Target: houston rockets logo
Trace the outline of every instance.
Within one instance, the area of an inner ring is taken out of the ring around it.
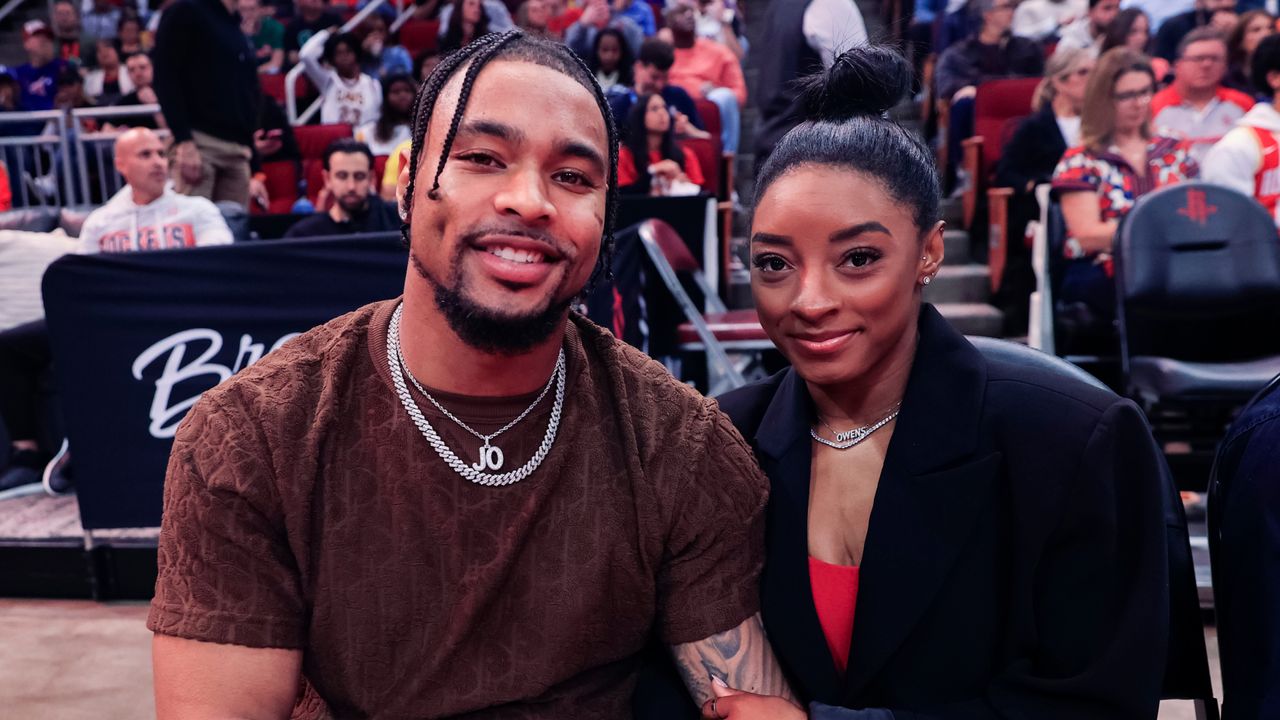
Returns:
[[[1187,192],[1187,205],[1176,212],[1201,226],[1206,226],[1209,217],[1217,212],[1218,208],[1207,203],[1205,192],[1189,188]]]

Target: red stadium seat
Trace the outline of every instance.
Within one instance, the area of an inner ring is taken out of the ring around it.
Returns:
[[[974,103],[974,135],[963,142],[963,161],[971,182],[964,195],[964,224],[967,229],[972,226],[978,197],[985,192],[987,177],[994,169],[1006,141],[1020,120],[1031,113],[1031,102],[1041,78],[1017,78],[984,82],[978,88]]]
[[[262,74],[258,76],[263,92],[283,106],[285,102],[285,93],[286,75],[282,73]],[[303,105],[302,100],[313,97],[315,93],[305,75],[300,75],[295,82],[295,95],[299,100],[300,110]]]
[[[380,192],[384,173],[389,157],[386,155],[379,155],[374,157],[373,174],[374,191]]]
[[[704,178],[703,189],[714,195],[719,194],[720,182],[720,163],[719,142],[710,139],[690,138],[684,138],[679,142],[696,156]]]
[[[400,43],[409,53],[415,59],[427,51],[433,51],[438,47],[439,27],[439,20],[427,20],[411,19],[404,23],[399,30]]]
[[[343,124],[299,126],[294,129],[302,160],[303,174],[307,187],[307,197],[312,203],[316,202],[320,192],[324,187],[323,174],[323,154],[328,145],[337,139],[353,137],[353,129],[351,125]]]
[[[250,208],[251,214],[262,214],[267,213],[276,214],[289,213],[298,196],[298,165],[292,161],[285,160],[264,163],[261,170],[266,176],[265,183],[269,200],[268,208],[264,210],[255,203],[251,203]]]
[[[704,99],[695,100],[695,105],[702,124],[703,129],[713,136],[717,138],[721,137],[722,130],[722,126],[719,109],[715,104]]]

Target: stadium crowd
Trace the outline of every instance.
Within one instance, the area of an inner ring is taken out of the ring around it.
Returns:
[[[869,41],[865,23],[853,0],[770,0],[754,17],[736,0],[417,0],[405,6],[308,0],[54,1],[48,19],[29,20],[21,27],[26,63],[0,70],[0,114],[95,108],[126,109],[68,125],[71,136],[115,134],[109,161],[77,172],[119,174],[118,193],[81,199],[96,206],[63,252],[108,253],[175,249],[231,243],[227,214],[290,216],[286,239],[398,232],[405,217],[395,187],[409,173],[415,101],[444,58],[479,39],[514,28],[562,43],[583,59],[600,86],[619,133],[617,184],[621,194],[651,197],[719,195],[736,211],[743,206],[733,187],[717,185],[724,155],[751,152],[758,171],[796,124],[804,77],[838,63],[841,52]],[[1142,196],[1177,183],[1201,179],[1252,197],[1280,224],[1280,9],[1273,0],[917,0],[905,16],[889,20],[916,72],[913,90],[926,143],[934,150],[945,193],[958,198],[984,185],[1009,188],[1006,261],[994,301],[1005,311],[1006,335],[1025,335],[1034,280],[1029,237],[1041,215],[1035,189],[1048,185],[1064,224],[1055,312],[1070,317],[1081,336],[1112,337],[1117,318],[1114,251],[1118,229]],[[40,485],[55,494],[72,491],[71,451],[47,423],[53,361],[39,303],[15,303],[0,311],[0,415],[9,447],[0,448],[0,496]],[[0,212],[59,202],[60,164],[25,161],[49,150],[5,148],[0,156]],[[1017,101],[1027,105],[1002,136],[982,139],[1002,146],[998,162],[975,177],[965,159],[966,141],[976,136],[984,85],[1007,79],[1027,79]],[[38,276],[56,256],[41,239],[13,235],[0,278],[22,274],[26,298],[38,291]],[[49,133],[44,121],[0,123],[0,135],[35,138]],[[750,91],[744,71],[749,58],[759,72]],[[744,132],[747,109],[757,111],[753,133]],[[762,29],[754,45],[746,35],[749,21]],[[317,150],[299,140],[325,137]]]

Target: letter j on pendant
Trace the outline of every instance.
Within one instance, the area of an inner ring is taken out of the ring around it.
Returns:
[[[499,471],[504,463],[504,456],[500,448],[493,446],[486,440],[485,444],[478,450],[478,461],[471,466],[475,471],[484,472],[490,470]]]

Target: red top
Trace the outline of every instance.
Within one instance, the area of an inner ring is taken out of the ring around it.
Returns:
[[[830,564],[809,556],[809,572],[815,608],[832,656],[839,672],[843,674],[847,668],[856,606],[860,569],[856,566],[846,566]]]
[[[629,148],[622,145],[619,149],[618,164],[618,183],[621,188],[636,183],[639,174],[632,154]],[[689,148],[681,146],[684,163],[683,170],[689,181],[696,185],[702,186],[706,183],[697,157]],[[653,150],[650,154],[650,165],[662,160],[661,154]]]

